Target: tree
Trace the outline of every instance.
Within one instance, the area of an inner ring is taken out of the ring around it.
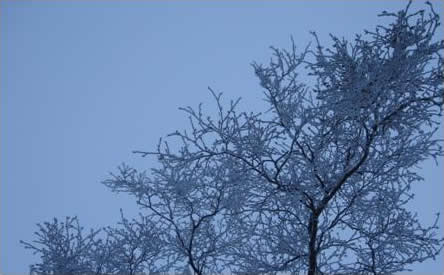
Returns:
[[[434,36],[439,24],[439,16],[428,1],[429,11],[409,12],[411,1],[405,9],[395,13],[383,12],[381,16],[394,18],[389,26],[378,26],[375,31],[367,31],[350,42],[331,35],[332,47],[324,48],[314,32],[315,48],[308,46],[299,54],[293,41],[290,51],[273,48],[273,57],[269,65],[253,63],[253,67],[270,107],[263,113],[237,112],[238,99],[225,109],[220,95],[210,89],[216,101],[218,114],[215,118],[205,115],[200,104],[196,110],[190,107],[182,108],[190,117],[191,130],[169,134],[169,139],[178,138],[180,145],[178,150],[172,150],[168,141],[160,143],[156,151],[135,151],[142,156],[157,155],[160,166],[149,173],[123,165],[104,184],[116,192],[126,192],[135,196],[145,218],[153,222],[163,237],[162,253],[155,255],[161,258],[169,255],[169,269],[181,270],[187,264],[197,275],[228,270],[238,273],[290,271],[296,274],[387,274],[408,270],[408,264],[436,257],[443,248],[443,240],[437,233],[437,219],[431,226],[423,226],[406,206],[413,197],[411,185],[423,179],[414,169],[424,160],[443,156],[442,141],[433,137],[439,126],[443,104],[443,60],[440,52],[444,47],[444,41],[435,41]],[[312,85],[301,83],[299,74],[304,76]]]
[[[107,237],[106,241],[103,246],[98,247],[96,255],[103,255],[105,251],[106,257],[102,257],[105,269],[97,273],[104,274],[115,273],[132,275],[139,274],[145,271],[152,272],[157,272],[162,270],[163,264],[158,262],[158,258],[166,258],[160,256],[164,241],[161,232],[152,221],[143,216],[138,220],[133,219],[132,221],[125,218],[121,212],[121,217],[120,228],[108,227],[104,229]]]
[[[162,267],[166,264],[157,262],[158,258],[168,259],[165,255],[161,256],[162,240],[159,231],[151,221],[143,217],[139,220],[128,221],[122,214],[121,227],[113,228],[109,227],[101,230],[91,230],[86,235],[77,217],[66,217],[64,222],[59,222],[56,218],[51,222],[46,222],[42,225],[38,224],[39,231],[35,233],[38,238],[31,243],[21,241],[25,248],[33,250],[35,254],[40,254],[41,262],[30,267],[31,274],[127,274],[131,275],[145,271],[154,272],[162,271]]]
[[[90,271],[91,265],[88,256],[89,252],[100,243],[96,238],[99,231],[91,231],[87,234],[83,234],[83,229],[80,225],[77,217],[66,217],[65,222],[60,222],[55,217],[52,222],[46,222],[43,224],[38,224],[39,231],[36,232],[37,239],[31,243],[21,241],[25,248],[33,250],[34,254],[39,253],[41,258],[41,263],[37,264],[31,266],[31,272],[38,274],[83,274]]]

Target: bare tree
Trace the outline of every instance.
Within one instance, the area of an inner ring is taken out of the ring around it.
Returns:
[[[393,17],[394,22],[388,26],[379,26],[374,32],[366,31],[364,36],[358,35],[352,43],[331,35],[333,47],[325,49],[314,32],[316,46],[313,51],[309,46],[301,54],[297,54],[294,44],[290,51],[273,48],[274,58],[268,66],[253,64],[270,107],[265,114],[237,113],[235,101],[224,111],[220,97],[212,91],[218,106],[218,117],[211,118],[203,114],[201,107],[197,110],[188,107],[183,109],[191,118],[191,131],[171,134],[181,140],[186,154],[171,152],[166,146],[154,152],[137,152],[144,155],[155,154],[165,163],[179,163],[191,166],[203,161],[219,161],[222,155],[225,163],[232,163],[245,169],[237,172],[250,177],[244,183],[250,189],[244,189],[238,197],[242,202],[236,216],[237,234],[244,236],[243,240],[230,247],[231,267],[238,266],[238,271],[263,272],[286,270],[311,274],[330,272],[383,274],[406,270],[407,264],[437,256],[442,247],[442,239],[436,236],[436,224],[424,228],[405,206],[412,197],[410,186],[422,178],[412,170],[423,160],[443,156],[440,140],[434,138],[442,112],[443,96],[443,65],[440,53],[444,46],[443,41],[434,41],[433,37],[439,25],[439,18],[429,2],[430,12],[420,11],[409,13],[410,2],[405,9],[397,13],[384,12],[381,16]],[[297,78],[301,72],[315,80],[313,87],[301,83]],[[232,169],[223,163],[218,169]]]
[[[241,182],[230,174],[232,164],[225,162],[221,159],[201,159],[194,161],[188,161],[189,153],[184,147],[177,159],[159,159],[162,165],[161,169],[153,169],[153,178],[149,178],[145,173],[139,173],[135,170],[125,165],[120,167],[119,174],[104,182],[108,186],[117,192],[128,192],[134,194],[137,198],[137,202],[141,208],[147,211],[147,216],[160,227],[161,231],[166,235],[166,241],[163,245],[163,250],[177,261],[169,267],[181,272],[187,264],[197,274],[203,274],[209,272],[219,272],[223,270],[227,249],[233,241],[233,224],[230,217],[231,210],[229,202],[234,185]]]
[[[110,227],[99,230],[91,230],[86,235],[77,217],[66,217],[65,222],[59,222],[56,218],[51,222],[46,222],[42,225],[38,224],[39,230],[35,233],[39,238],[31,243],[21,241],[25,248],[33,250],[35,254],[39,254],[42,262],[31,266],[31,273],[36,274],[127,274],[132,275],[144,272],[151,272],[162,271],[163,263],[156,262],[159,259],[168,257],[160,257],[163,242],[160,230],[146,217],[141,216],[139,220],[128,221],[123,215],[118,227]]]
[[[289,271],[295,274],[387,274],[408,270],[408,264],[433,258],[441,252],[444,239],[437,234],[437,219],[431,226],[423,226],[407,205],[413,197],[411,185],[423,179],[414,169],[424,160],[443,156],[442,141],[433,137],[439,126],[443,104],[443,60],[440,52],[444,47],[444,41],[436,41],[434,37],[441,20],[428,1],[428,11],[409,12],[411,1],[405,9],[395,13],[384,12],[379,16],[392,17],[393,23],[359,35],[351,42],[331,35],[332,47],[324,47],[314,32],[315,47],[308,46],[299,54],[293,42],[290,50],[273,49],[273,57],[269,65],[253,63],[253,67],[270,107],[263,113],[237,112],[238,99],[225,108],[220,95],[211,90],[217,105],[217,116],[205,116],[201,105],[196,109],[189,107],[181,109],[190,116],[191,130],[169,134],[175,146],[179,140],[179,150],[171,150],[169,143],[160,141],[156,151],[135,151],[142,156],[154,155],[158,157],[160,168],[140,172],[123,164],[104,184],[116,192],[127,192],[135,196],[144,216],[157,226],[165,240],[160,259],[168,258],[168,268],[179,270],[186,264],[198,275],[227,270],[238,273],[271,273]],[[309,84],[300,82],[301,75]]]
[[[162,263],[157,262],[160,256],[164,243],[162,233],[150,219],[144,216],[140,215],[139,219],[127,220],[121,212],[121,218],[120,227],[108,227],[104,229],[108,242],[101,251],[110,251],[108,260],[104,261],[107,268],[105,274],[113,273],[133,275],[142,273],[146,271],[151,272],[161,271]]]
[[[30,243],[21,241],[25,248],[33,250],[35,254],[40,254],[41,262],[37,264],[31,265],[31,272],[34,274],[84,274],[90,272],[91,268],[91,264],[88,257],[89,252],[99,243],[96,237],[99,232],[91,230],[88,234],[84,234],[83,229],[80,225],[77,217],[66,217],[65,222],[60,222],[55,218],[50,222],[46,222],[42,224],[38,224],[39,231],[35,232],[37,239]]]

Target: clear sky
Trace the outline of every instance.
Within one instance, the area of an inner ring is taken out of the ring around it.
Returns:
[[[328,41],[328,32],[348,38],[385,21],[375,15],[384,10],[394,11],[405,7],[404,1],[128,1],[1,1],[0,8],[0,271],[4,273],[24,273],[37,258],[19,244],[19,240],[32,240],[35,224],[52,218],[77,215],[85,228],[112,225],[118,221],[120,207],[130,216],[137,212],[134,199],[112,193],[100,182],[123,161],[138,167],[149,168],[154,165],[154,160],[133,155],[130,151],[154,149],[160,136],[187,127],[187,119],[177,107],[204,102],[207,110],[215,109],[207,86],[224,93],[226,99],[243,97],[241,107],[247,110],[261,110],[263,106],[261,89],[250,65],[252,61],[267,62],[271,53],[268,46],[289,47],[291,34],[301,50],[312,38],[308,31],[316,30],[323,41]],[[425,162],[420,171],[427,179],[415,188],[417,196],[412,208],[418,211],[421,220],[430,224],[435,212],[443,210],[443,163],[441,159],[437,167],[432,161]],[[443,270],[442,254],[436,262],[430,261],[413,266],[416,272],[432,272],[438,274]],[[432,1],[437,10],[443,11],[443,1]],[[415,1],[412,8],[423,7],[422,1]]]

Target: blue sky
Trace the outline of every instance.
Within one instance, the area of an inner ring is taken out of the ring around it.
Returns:
[[[154,160],[133,155],[131,150],[154,149],[160,136],[186,127],[187,119],[177,107],[197,104],[203,101],[208,111],[215,108],[206,86],[223,93],[226,99],[242,97],[241,108],[254,111],[263,109],[262,93],[250,65],[252,61],[267,62],[271,53],[268,46],[289,47],[291,34],[301,50],[312,38],[308,32],[315,29],[323,41],[328,42],[328,33],[351,38],[365,28],[373,29],[376,24],[386,22],[376,16],[381,10],[399,10],[405,6],[405,1],[127,1],[0,1],[0,271],[4,273],[24,273],[37,258],[19,244],[19,240],[32,240],[35,224],[52,218],[77,215],[87,228],[116,224],[120,207],[130,216],[137,212],[134,200],[124,195],[113,194],[100,182],[123,161],[143,169],[155,165]],[[441,159],[437,167],[432,161],[425,162],[420,171],[427,180],[416,187],[417,196],[412,208],[418,211],[421,221],[431,222],[435,212],[443,210],[443,164]],[[442,255],[436,262],[430,261],[413,266],[415,271],[440,273],[443,269]],[[432,1],[437,10],[443,10],[443,1]],[[414,8],[423,7],[421,0],[413,4]]]

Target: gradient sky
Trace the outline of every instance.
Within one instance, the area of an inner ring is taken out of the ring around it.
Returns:
[[[2,1],[0,5],[0,238],[0,271],[4,273],[25,273],[37,258],[19,244],[19,240],[33,241],[37,223],[57,217],[78,215],[82,224],[88,228],[115,224],[119,218],[119,207],[130,217],[138,212],[134,200],[124,195],[113,194],[100,182],[121,163],[125,162],[140,168],[151,168],[155,160],[134,155],[130,151],[155,149],[159,137],[187,126],[187,118],[177,107],[189,105],[196,106],[201,101],[209,112],[215,109],[207,85],[224,94],[225,99],[242,98],[241,108],[248,110],[263,110],[262,92],[250,65],[251,61],[268,62],[271,52],[268,46],[289,47],[291,34],[301,50],[312,38],[308,32],[315,29],[323,41],[328,42],[328,33],[351,38],[365,28],[372,29],[379,23],[387,22],[375,16],[383,10],[395,11],[405,7],[406,1],[142,1]],[[426,181],[415,186],[416,200],[412,205],[424,223],[431,223],[435,213],[443,210],[443,163],[441,159],[437,167],[432,160],[424,163],[420,171]],[[430,261],[412,266],[415,271],[439,273],[443,270],[442,254],[436,262]],[[432,1],[437,10],[443,11],[443,1]],[[413,8],[424,7],[422,0],[413,3]]]

